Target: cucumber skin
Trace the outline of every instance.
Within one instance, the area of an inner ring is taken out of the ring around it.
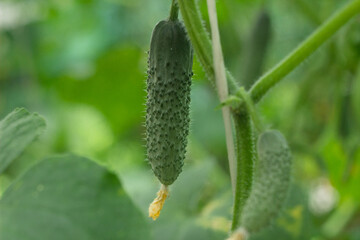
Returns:
[[[241,226],[251,233],[256,232],[269,225],[273,219],[275,219],[284,203],[286,199],[290,183],[292,159],[288,145],[283,135],[278,130],[268,130],[260,135],[257,143],[258,159],[253,182],[252,191],[245,205],[241,219]]]
[[[186,151],[187,138],[189,131],[189,116],[190,94],[192,70],[193,52],[184,27],[180,21],[168,21],[160,21],[154,28],[151,41],[148,62],[149,66],[147,82],[146,126],[147,154],[147,158],[151,165],[153,172],[162,184],[166,185],[170,185],[175,181],[182,170]]]

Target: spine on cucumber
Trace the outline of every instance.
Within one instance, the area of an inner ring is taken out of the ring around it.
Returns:
[[[241,226],[250,233],[256,232],[269,225],[274,218],[276,217],[285,201],[290,183],[291,167],[291,154],[285,138],[279,131],[273,130],[268,130],[260,135],[257,143],[258,159],[255,172],[252,189],[251,193],[244,207],[241,219]]]
[[[150,47],[148,65],[149,65],[147,83],[146,137],[147,143],[147,157],[152,167],[154,173],[162,184],[169,185],[173,183],[181,172],[186,152],[187,138],[189,131],[189,115],[190,93],[192,70],[193,52],[184,27],[182,23],[178,20],[172,20],[168,20],[160,21],[153,30]]]

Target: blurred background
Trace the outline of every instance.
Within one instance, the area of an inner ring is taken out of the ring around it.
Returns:
[[[160,186],[146,161],[144,142],[145,87],[147,52],[153,27],[159,21],[168,17],[171,0],[47,0],[0,0],[0,120],[16,107],[23,106],[44,116],[47,121],[47,132],[21,155],[0,178],[0,196],[9,183],[32,165],[46,156],[69,152],[88,157],[116,173],[130,198],[146,217],[149,205]],[[259,105],[258,109],[265,124],[284,133],[288,140],[294,156],[292,187],[286,205],[273,225],[250,239],[360,239],[360,70],[359,66],[360,46],[360,17],[350,20],[350,22],[265,97]],[[230,226],[232,198],[223,124],[216,94],[195,57],[191,109],[191,128],[184,170],[171,189],[171,195],[157,221],[148,220],[152,234],[148,239],[215,239],[225,239]],[[263,2],[256,0],[224,0],[217,2],[221,38],[226,65],[239,82],[248,87],[265,71],[271,68],[325,20],[348,1],[342,0],[280,0]],[[205,0],[198,0],[199,7],[204,18],[204,24],[209,29]]]

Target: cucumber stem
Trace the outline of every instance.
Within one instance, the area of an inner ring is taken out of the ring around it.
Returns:
[[[259,134],[260,133],[264,131],[265,131],[265,127],[262,122],[259,115],[256,110],[255,107],[255,105],[252,100],[250,96],[244,87],[240,87],[237,93],[238,96],[243,100],[252,119],[254,125]]]
[[[178,16],[179,8],[177,4],[176,0],[172,0],[172,3],[170,13],[169,19],[170,21],[174,21],[178,20]]]

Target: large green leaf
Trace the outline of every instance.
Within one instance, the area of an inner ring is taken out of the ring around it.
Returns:
[[[45,121],[42,117],[35,113],[30,113],[23,108],[17,108],[3,119],[0,123],[0,173],[2,173],[16,157],[18,157],[27,146],[38,136],[42,133],[45,128]]]
[[[47,159],[30,168],[23,176],[18,179],[8,188],[0,202],[0,239],[14,240],[111,240],[151,239],[148,226],[144,217],[131,201],[120,184],[116,176],[86,158],[70,155]]]

